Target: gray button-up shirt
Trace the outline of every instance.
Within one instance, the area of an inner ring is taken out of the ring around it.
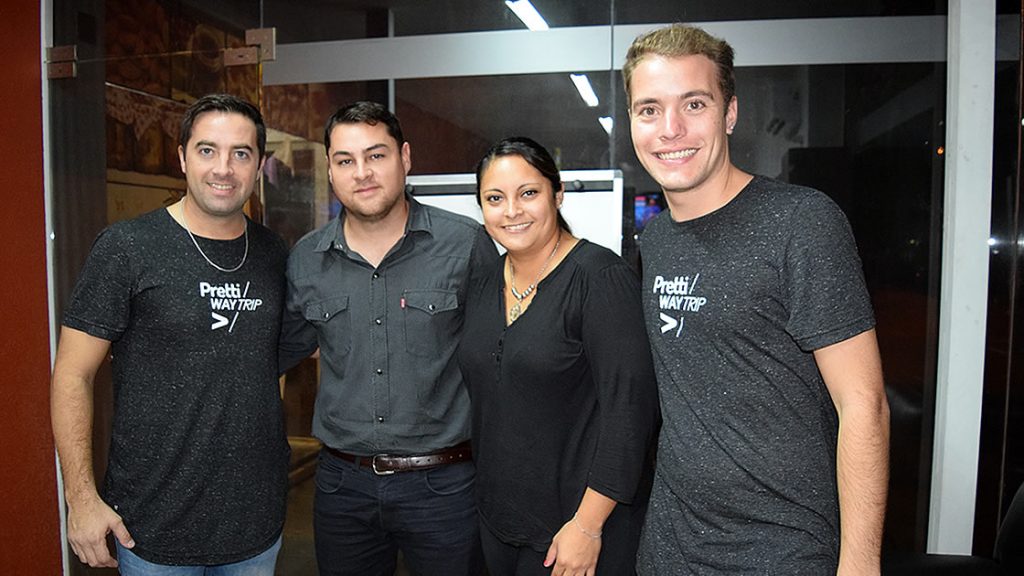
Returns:
[[[470,414],[469,400],[454,353],[462,330],[466,290],[472,278],[485,274],[493,265],[498,252],[481,225],[471,219],[422,204],[407,196],[410,206],[405,235],[375,268],[346,245],[342,223],[345,213],[296,243],[287,266],[288,290],[282,330],[279,362],[283,372],[320,347],[320,382],[313,416],[313,434],[330,447],[357,455],[425,453],[454,445],[469,438]]]

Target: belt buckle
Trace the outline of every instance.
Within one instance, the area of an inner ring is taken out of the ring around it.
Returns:
[[[373,471],[376,475],[383,476],[395,474],[396,470],[380,470],[377,466],[378,458],[383,457],[389,457],[385,454],[377,454],[372,457],[371,462],[371,467]]]

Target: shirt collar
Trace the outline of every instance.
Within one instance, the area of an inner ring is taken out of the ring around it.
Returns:
[[[424,232],[432,235],[432,226],[429,212],[407,191],[405,195],[409,205],[409,213],[406,224],[406,237],[415,232]],[[325,252],[334,247],[347,250],[342,226],[345,212],[343,207],[341,213],[327,224],[314,250],[318,252]]]

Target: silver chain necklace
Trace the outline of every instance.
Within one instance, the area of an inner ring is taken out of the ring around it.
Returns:
[[[188,225],[184,209],[184,198],[179,208],[183,225],[196,248],[208,264],[220,271],[228,273],[234,272],[240,269],[246,261],[249,247],[248,234],[248,226],[246,221],[243,234],[245,243],[243,256],[240,263],[236,266],[232,268],[225,268],[218,265],[211,260],[205,253],[200,246],[195,236],[190,229]]]
[[[512,294],[516,301],[510,309],[509,314],[510,322],[514,322],[523,312],[523,301],[536,290],[538,284],[559,248],[562,234],[560,230],[558,239],[551,253],[546,260],[536,278],[522,293],[518,292],[515,286],[515,274],[511,256],[508,259],[510,278],[509,286]]]

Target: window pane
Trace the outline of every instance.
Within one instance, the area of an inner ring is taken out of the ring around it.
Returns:
[[[389,14],[386,6],[374,6],[381,3],[347,2],[295,2],[287,0],[262,0],[263,8],[263,26],[276,28],[276,41],[283,44],[384,37],[388,36],[388,22]]]
[[[590,107],[583,101],[568,74],[543,74],[419,79],[395,82],[397,112],[413,151],[413,172],[417,174],[471,172],[488,147],[501,138],[516,135],[531,137],[549,149],[562,169],[609,168],[608,137],[597,118],[611,114],[609,71],[597,71],[585,73],[598,99],[597,107]]]
[[[881,1],[840,0],[831,2],[823,2],[812,0],[779,0],[771,2],[750,2],[743,0],[723,0],[715,2],[688,1],[684,2],[665,2],[657,0],[642,0],[631,2],[616,2],[615,7],[615,24],[640,24],[656,22],[703,22],[716,21],[815,18],[928,15],[946,14],[946,2],[920,1],[885,2]]]
[[[429,2],[415,1],[399,2],[393,7],[396,36],[410,35],[500,30],[521,30],[527,27],[502,0],[483,1],[477,0],[455,0],[443,2]],[[565,2],[557,0],[530,0],[531,4],[549,27],[593,26],[610,24],[611,0],[600,0],[592,2]]]

